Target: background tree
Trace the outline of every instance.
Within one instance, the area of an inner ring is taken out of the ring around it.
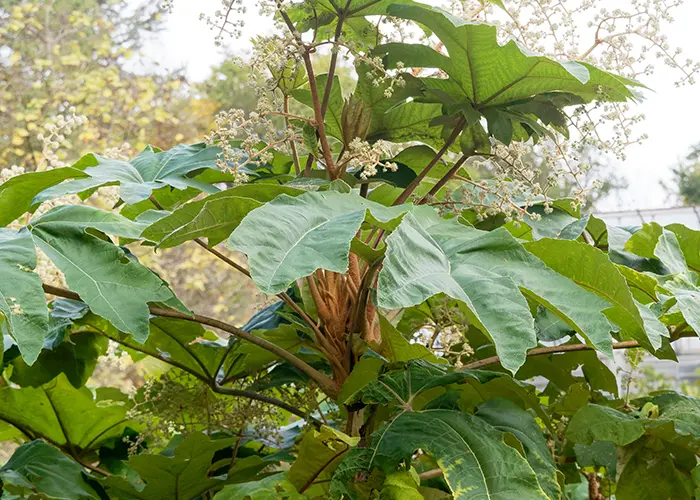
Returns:
[[[672,169],[673,176],[670,183],[662,183],[667,192],[669,197],[677,199],[684,205],[696,205],[700,204],[700,143],[691,147],[691,152]]]
[[[74,107],[79,115],[89,116],[90,120],[58,138],[52,138],[60,148],[47,146],[60,152],[60,160],[74,160],[85,150],[95,148],[102,150],[130,143],[130,153],[141,149],[149,142],[166,148],[182,141],[191,141],[206,129],[211,118],[210,110],[192,99],[189,87],[179,73],[135,72],[136,57],[146,37],[152,35],[162,27],[162,13],[154,2],[75,0],[54,0],[50,1],[14,0],[0,5],[0,35],[4,47],[0,55],[0,161],[30,170],[41,168],[47,143],[39,137],[48,135],[44,126],[48,118],[67,115],[70,107]]]

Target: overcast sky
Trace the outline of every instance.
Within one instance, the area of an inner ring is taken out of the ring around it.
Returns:
[[[646,100],[635,107],[646,116],[646,121],[639,126],[649,137],[643,144],[629,147],[626,161],[614,163],[617,172],[627,180],[630,188],[598,205],[598,210],[608,210],[664,207],[674,203],[668,199],[659,181],[671,179],[670,167],[680,158],[684,157],[693,143],[700,142],[700,84],[678,88],[673,84],[678,78],[678,73],[660,65],[655,75],[642,81],[654,91],[646,93]],[[214,44],[214,34],[199,17],[200,13],[212,14],[221,5],[220,0],[175,0],[174,11],[166,17],[166,29],[146,47],[146,56],[167,68],[185,67],[191,81],[202,80],[208,76],[211,66],[221,61],[223,54]],[[696,22],[700,17],[700,2],[686,0],[685,4],[674,12],[675,22],[667,32],[670,45],[683,47],[683,56],[700,61],[700,31]],[[237,54],[250,49],[248,40],[252,34],[266,33],[271,27],[271,20],[257,16],[252,0],[245,0],[251,6],[242,39],[228,41],[226,46]]]

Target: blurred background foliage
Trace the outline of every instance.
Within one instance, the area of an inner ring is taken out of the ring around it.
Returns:
[[[116,147],[122,157],[134,155],[148,144],[167,150],[179,143],[199,142],[210,129],[216,113],[235,105],[252,111],[257,96],[247,85],[247,71],[228,60],[213,68],[209,79],[197,84],[189,83],[181,70],[168,71],[144,59],[140,52],[146,40],[162,29],[165,15],[158,2],[118,0],[4,0],[0,9],[0,165],[25,171],[41,170],[45,143],[42,139],[47,119],[67,114],[72,105],[88,122],[63,135],[56,152],[62,162],[69,164],[88,152],[104,153]],[[239,324],[245,321],[258,306],[255,288],[249,280],[224,270],[225,265],[198,246],[155,252],[139,251],[139,257],[173,285],[183,300],[196,310]],[[109,205],[109,196],[104,195],[91,201],[99,205]],[[212,286],[219,291],[217,302],[212,303]],[[210,288],[205,295],[205,283]]]

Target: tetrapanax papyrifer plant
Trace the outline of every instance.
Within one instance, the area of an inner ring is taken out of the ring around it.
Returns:
[[[206,142],[163,150],[151,146],[129,160],[89,153],[74,164],[11,177],[0,186],[0,308],[4,345],[0,435],[21,444],[0,471],[4,498],[97,499],[453,498],[458,499],[692,499],[699,482],[700,402],[677,393],[619,394],[617,380],[606,362],[616,349],[640,349],[662,359],[674,359],[672,341],[700,332],[700,233],[678,225],[621,229],[581,212],[580,198],[555,199],[517,152],[569,134],[570,110],[633,101],[642,85],[584,62],[557,60],[500,40],[498,28],[416,2],[392,0],[316,0],[268,5],[281,33],[257,39],[253,58],[264,73],[258,110],[248,114],[234,110],[220,114]],[[189,310],[162,278],[139,261],[137,248],[162,250],[192,243],[208,250],[275,300],[241,327]],[[88,383],[99,356],[152,360],[159,372],[131,395]],[[80,202],[105,185],[116,191],[113,211]],[[355,65],[355,90],[338,76],[342,56]],[[494,178],[474,179],[472,162],[494,161]],[[331,46],[324,73],[315,55]],[[236,29],[221,13],[222,33]],[[48,277],[37,260],[53,265]]]

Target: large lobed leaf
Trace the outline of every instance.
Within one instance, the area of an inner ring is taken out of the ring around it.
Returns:
[[[443,293],[466,304],[470,321],[492,339],[504,367],[514,372],[524,363],[527,350],[537,345],[537,331],[531,309],[534,303],[547,309],[569,328],[605,354],[611,355],[613,322],[627,335],[651,349],[658,349],[667,331],[651,310],[634,299],[624,278],[603,253],[592,247],[572,241],[542,239],[525,247],[504,228],[485,233],[441,218],[429,207],[398,206],[388,208],[355,195],[329,191],[303,194],[294,198],[283,194],[247,215],[229,238],[230,247],[247,253],[253,279],[265,293],[280,293],[297,279],[310,275],[317,269],[346,272],[352,240],[354,252],[363,252],[365,247],[355,237],[364,221],[391,233],[386,240],[386,251],[377,283],[377,303],[381,308],[398,309],[418,304],[433,296]],[[376,252],[375,259],[382,257],[382,252]]]
[[[228,241],[229,247],[247,254],[253,279],[264,293],[275,294],[285,291],[294,280],[312,274],[317,268],[342,273],[347,270],[351,242],[365,220],[369,217],[380,225],[389,223],[407,211],[406,207],[386,207],[352,194],[343,194],[333,191],[323,192],[311,192],[295,197],[283,194],[261,207],[249,213],[231,235]]]
[[[465,303],[472,314],[471,320],[493,339],[504,367],[514,372],[524,363],[527,349],[536,346],[536,334],[533,319],[524,296],[539,303],[554,313],[601,351],[611,355],[611,326],[600,312],[610,307],[608,302],[587,291],[547,266],[524,248],[504,228],[488,233],[469,228],[453,221],[446,221],[436,217],[432,211],[422,210],[407,215],[397,229],[387,239],[386,259],[377,284],[377,299],[380,307],[395,309],[417,304],[438,293],[444,293]]]
[[[210,246],[214,246],[227,238],[250,211],[263,205],[281,194],[294,196],[303,192],[286,186],[271,185],[243,185],[185,204],[175,210],[170,214],[158,220],[143,231],[143,238],[156,242],[160,248],[170,248],[192,239],[203,237],[207,238]]]
[[[79,194],[84,197],[90,194],[101,185],[119,185],[121,198],[126,202],[132,204],[147,200],[154,191],[164,187],[212,193],[220,190],[209,182],[193,178],[199,173],[207,169],[216,169],[215,162],[220,151],[219,147],[209,147],[204,144],[193,145],[180,145],[167,151],[162,151],[149,147],[128,162],[108,158],[93,154],[85,155],[72,166],[39,172],[32,172],[12,178],[0,186],[0,225],[6,225],[28,211],[32,211],[42,202],[70,194]]]
[[[202,170],[215,168],[215,161],[221,150],[217,147],[209,147],[201,143],[192,145],[180,145],[166,151],[157,150],[149,146],[138,155],[129,161],[116,160],[92,154],[83,157],[79,163],[89,165],[81,171],[88,177],[62,183],[41,192],[33,199],[32,204],[71,194],[90,193],[101,186],[118,184],[120,189],[120,197],[127,203],[132,204],[147,199],[154,190],[166,186],[181,189],[191,187],[205,192],[216,193],[219,189],[212,185],[192,178],[193,174]]]
[[[49,500],[64,500],[68,499],[95,500],[102,499],[104,494],[95,482],[89,483],[81,465],[70,459],[58,450],[40,440],[36,440],[19,447],[5,465],[0,470],[0,480],[2,484],[2,490],[10,494],[17,495],[11,498],[39,498]]]
[[[549,239],[542,239],[525,245],[526,249],[536,255],[551,268],[611,303],[612,307],[604,312],[608,318],[622,328],[632,338],[638,341],[650,351],[661,347],[662,337],[668,337],[668,330],[648,309],[635,301],[625,279],[605,253],[590,245],[579,242]]]
[[[208,477],[214,455],[217,451],[232,445],[236,439],[223,439],[213,440],[201,433],[193,433],[184,438],[177,436],[173,439],[175,445],[173,450],[165,450],[160,454],[144,454],[131,457],[126,464],[140,477],[134,484],[123,477],[111,476],[104,481],[104,485],[109,488],[110,494],[115,498],[123,500],[148,499],[196,499],[210,490],[220,488],[227,483],[226,478],[216,477]]]
[[[128,237],[141,231],[137,224],[115,214],[110,214],[82,206],[67,206],[56,209],[33,221],[29,228],[34,242],[64,274],[69,288],[81,296],[93,312],[107,319],[119,330],[133,334],[136,339],[142,342],[148,337],[149,302],[167,302],[177,300],[165,282],[147,268],[126,256],[124,250],[108,241],[88,233],[87,229],[109,230]]]
[[[412,455],[419,449],[435,458],[455,499],[462,500],[477,498],[506,499],[518,498],[535,499],[558,498],[558,495],[550,498],[541,487],[536,473],[528,462],[515,447],[511,447],[506,434],[481,418],[457,411],[443,410],[427,410],[418,412],[404,411],[372,435],[368,448],[355,448],[337,469],[330,492],[337,498],[345,490],[345,483],[359,472],[370,471],[377,466],[390,474],[402,463],[410,463]],[[546,445],[540,432],[527,438]],[[516,407],[509,407],[507,411],[517,412],[520,418],[528,416]],[[528,432],[527,427],[522,432]]]
[[[97,450],[104,443],[116,438],[120,438],[129,421],[126,414],[126,408],[119,404],[96,401],[91,391],[85,387],[77,389],[72,386],[64,374],[60,374],[52,381],[39,388],[26,387],[22,388],[5,387],[0,390],[0,419],[17,428],[26,436],[33,438],[40,437],[65,450],[83,454]]]
[[[392,69],[400,62],[407,67],[440,69],[448,75],[449,79],[423,78],[425,100],[435,100],[465,113],[470,123],[477,121],[473,110],[481,111],[488,120],[490,133],[503,142],[509,143],[514,131],[511,121],[529,128],[531,132],[543,133],[544,129],[535,122],[537,118],[547,125],[554,121],[554,125],[566,126],[557,115],[558,108],[564,105],[601,99],[616,101],[624,101],[634,97],[629,87],[636,86],[636,82],[602,71],[586,63],[572,62],[560,62],[534,54],[520,47],[512,40],[503,45],[498,42],[497,27],[488,24],[468,22],[438,8],[416,2],[388,5],[387,11],[389,15],[418,22],[433,32],[443,43],[449,57],[427,46],[393,43],[377,47],[376,52],[385,56],[385,64]],[[569,99],[556,99],[556,95],[573,96]]]

